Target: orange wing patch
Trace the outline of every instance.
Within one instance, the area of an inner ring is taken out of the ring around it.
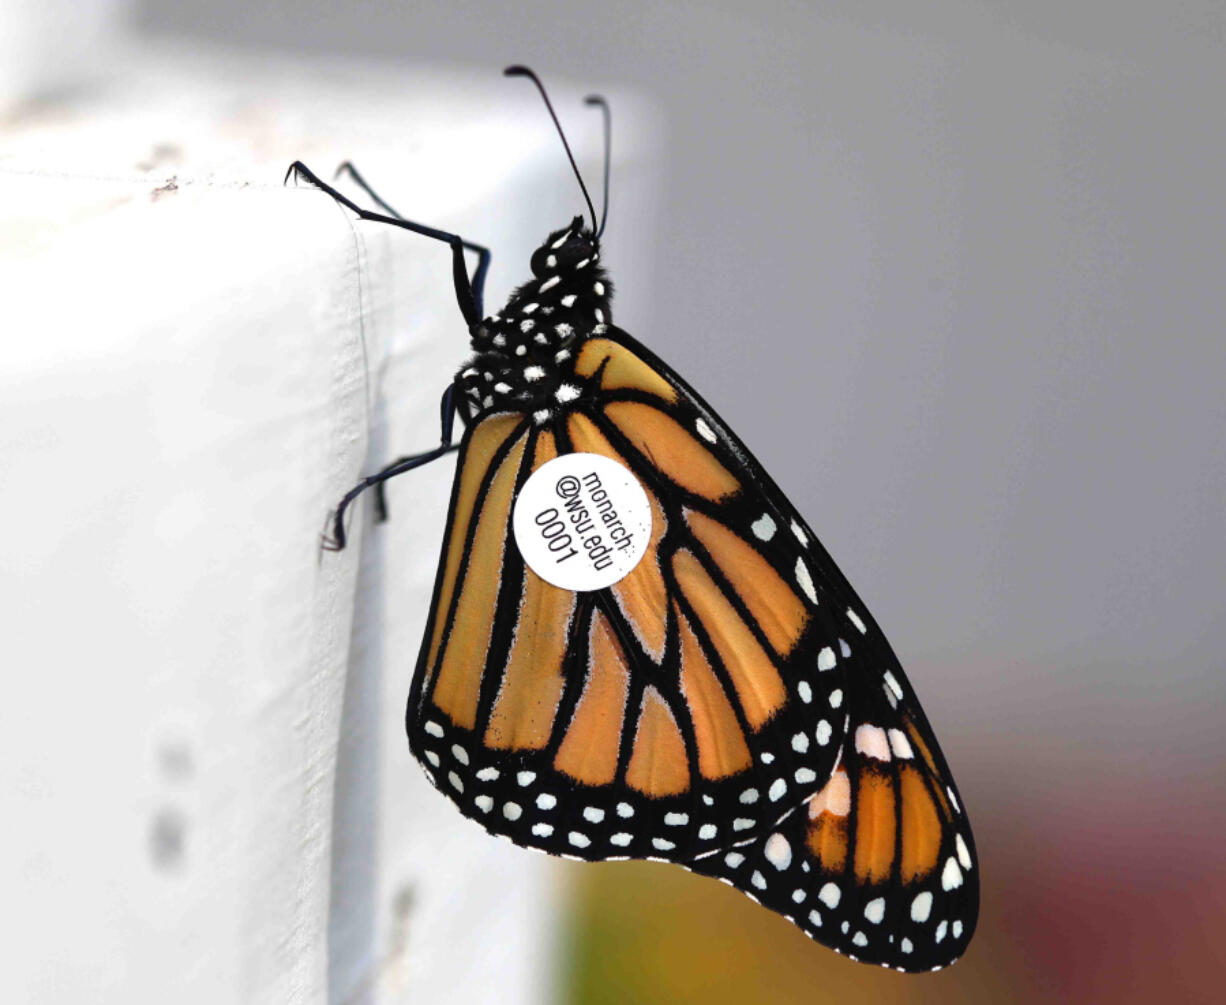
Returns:
[[[863,883],[884,881],[889,878],[895,854],[895,792],[892,773],[872,765],[862,764],[857,783],[854,869],[857,880]]]
[[[564,684],[562,669],[575,602],[574,593],[546,582],[525,565],[517,623],[502,681],[485,735],[486,745],[494,749],[540,749],[548,743]],[[553,434],[544,431],[538,438],[533,459],[533,470],[557,456]]]
[[[851,802],[851,792],[846,770],[839,767],[819,793],[810,800],[808,808],[809,822],[807,841],[811,853],[827,872],[837,872],[842,870],[847,859],[848,843],[848,818]]]
[[[659,563],[659,544],[667,529],[667,519],[655,494],[644,487],[652,512],[652,529],[648,549],[636,568],[611,588],[623,614],[631,625],[647,653],[658,663],[662,658],[665,646],[667,627],[668,594]]]
[[[441,590],[435,609],[435,622],[426,667],[427,673],[432,673],[450,606],[474,505],[483,477],[488,469],[493,457],[522,420],[519,414],[501,414],[485,419],[474,428],[457,466],[459,486],[453,520],[450,527],[448,540],[449,544]]]
[[[673,570],[683,593],[707,632],[728,673],[751,728],[758,730],[786,703],[787,695],[783,682],[772,660],[692,552],[680,549],[673,557]]]
[[[901,816],[901,842],[900,875],[903,883],[910,883],[933,872],[936,867],[941,845],[942,829],[941,821],[928,788],[918,770],[905,764],[899,764],[899,793]]]
[[[584,689],[554,761],[554,768],[582,783],[594,786],[612,783],[616,774],[629,682],[629,669],[624,655],[611,627],[603,614],[597,611],[593,616],[589,637],[587,676]]]
[[[544,581],[529,568],[525,568],[523,595],[509,659],[485,735],[486,745],[494,749],[541,749],[548,743],[564,684],[562,669],[575,602],[575,594]]]
[[[652,368],[629,350],[615,342],[605,339],[596,338],[586,341],[575,362],[575,373],[589,378],[605,363],[600,386],[604,390],[638,390],[655,396],[669,403],[674,403],[677,398],[677,391]]]
[[[658,691],[649,685],[644,690],[631,759],[626,774],[626,781],[629,786],[649,796],[656,797],[678,794],[687,790],[690,782],[689,766],[684,743],[678,726],[670,709]]]
[[[690,528],[741,598],[777,653],[784,657],[790,653],[803,632],[809,617],[807,610],[800,599],[759,552],[743,539],[721,523],[699,512],[685,509],[685,518]]]
[[[710,452],[697,441],[696,437],[663,411],[638,402],[614,401],[605,406],[605,414],[652,465],[684,489],[712,501],[718,501],[734,494],[740,489],[740,482]]]
[[[680,636],[680,686],[689,708],[697,745],[699,769],[703,777],[714,780],[735,774],[751,766],[751,755],[735,713],[687,621],[674,609]]]
[[[617,601],[649,655],[658,662],[663,654],[667,629],[667,589],[658,563],[658,545],[668,526],[663,509],[655,495],[647,486],[643,486],[652,509],[652,533],[647,552],[635,569],[612,588]],[[567,428],[576,451],[593,453],[610,458],[625,466],[625,460],[591,420],[583,414],[571,414]]]
[[[485,667],[501,575],[502,559],[516,479],[524,452],[525,439],[522,435],[500,464],[484,500],[473,542],[468,566],[481,572],[465,577],[457,606],[454,622],[444,649],[432,697],[433,703],[457,725],[474,729],[482,675]],[[463,550],[463,541],[451,544],[454,552]],[[440,620],[447,617],[439,608]]]
[[[919,751],[926,767],[933,778],[940,778],[940,773],[932,754],[919,731],[911,721],[907,718],[905,725],[912,748]],[[937,797],[940,803],[943,816],[947,819],[952,818],[952,811],[945,792],[939,786],[935,786]]]

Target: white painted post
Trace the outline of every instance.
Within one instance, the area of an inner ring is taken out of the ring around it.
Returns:
[[[522,256],[504,272],[514,281],[538,239],[574,213],[572,183],[550,130],[525,125],[501,80],[370,70],[161,49],[132,51],[92,92],[10,116],[0,136],[0,527],[0,642],[6,694],[0,705],[0,1002],[532,1003],[548,998],[557,910],[551,862],[489,837],[431,789],[407,753],[402,715],[436,566],[453,462],[447,459],[392,484],[390,523],[372,530],[365,505],[356,507],[351,548],[339,556],[318,550],[326,513],[361,474],[438,440],[438,397],[468,349],[444,246],[376,224],[358,224],[323,194],[280,185],[287,162],[299,155],[324,175],[349,156],[401,211]]]

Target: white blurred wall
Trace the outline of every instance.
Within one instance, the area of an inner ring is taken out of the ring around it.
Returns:
[[[183,32],[308,53],[341,52],[404,64],[451,59],[475,79],[489,79],[511,60],[612,93],[633,87],[659,107],[668,143],[661,201],[653,210],[651,275],[638,275],[616,182],[607,258],[619,285],[618,320],[681,369],[738,430],[798,503],[891,635],[958,764],[960,735],[1069,736],[1125,753],[1158,746],[1144,769],[1160,776],[1180,758],[1211,756],[1207,748],[1166,744],[1169,723],[1209,724],[1224,696],[1226,463],[1223,459],[1226,286],[1226,104],[1226,9],[1216,0],[1011,4],[986,0],[875,3],[618,0],[500,5],[479,0],[338,2],[142,0],[139,22],[150,30]],[[496,260],[496,276],[514,281],[524,261]]]

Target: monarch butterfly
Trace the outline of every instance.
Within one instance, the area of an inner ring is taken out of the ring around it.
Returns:
[[[456,294],[475,352],[443,394],[441,444],[365,478],[339,503],[326,547],[345,547],[344,511],[359,494],[385,480],[459,449],[445,539],[406,716],[409,746],[435,786],[488,831],[547,853],[589,861],[640,858],[671,862],[731,884],[841,954],[902,971],[938,970],[963,954],[978,920],[978,867],[968,821],[936,739],[885,637],[808,525],[736,435],[676,371],[611,322],[612,285],[599,259],[608,208],[610,118],[607,102],[593,95],[605,121],[604,199],[600,221],[553,107],[537,75],[518,65],[505,72],[534,82],[562,140],[590,213],[553,232],[531,257],[532,279],[514,291],[501,313],[483,317],[482,296],[490,251],[459,236],[401,218],[348,163],[341,167],[385,212],[364,210],[297,161],[289,170],[366,219],[403,228],[450,244]],[[558,570],[572,560],[583,575],[574,582]],[[467,427],[457,449],[452,430],[458,413]],[[477,255],[471,277],[465,253]]]

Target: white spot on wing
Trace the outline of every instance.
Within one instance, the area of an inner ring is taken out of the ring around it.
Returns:
[[[941,878],[942,888],[948,892],[961,886],[963,881],[962,873],[955,858],[951,857],[946,861]]]
[[[930,914],[933,901],[933,894],[929,891],[923,891],[915,897],[912,903],[910,911],[910,915],[913,921],[922,923],[927,921]]]
[[[835,667],[836,661],[835,655],[831,647],[825,647],[818,653],[817,666],[819,671],[827,671]]]
[[[863,621],[853,609],[848,608],[846,612],[849,619],[862,634],[866,632],[866,627]]]
[[[818,897],[830,910],[836,909],[841,899],[841,891],[835,883],[831,882],[826,882],[818,893]]]
[[[717,438],[715,433],[710,427],[701,417],[695,420],[695,428],[701,437],[711,443],[717,442]]]
[[[583,833],[577,831],[573,831],[568,833],[568,840],[570,844],[576,847],[584,848],[590,846],[590,839]]]
[[[836,689],[829,695],[829,703],[833,709],[840,707],[843,697],[842,689]]]
[[[784,796],[787,790],[787,782],[782,778],[777,778],[771,785],[768,794],[771,801],[776,802]]]
[[[884,918],[885,906],[885,900],[881,896],[870,901],[864,908],[864,914],[865,918],[874,924],[880,924]]]
[[[827,720],[823,719],[819,721],[815,731],[815,739],[819,745],[824,746],[828,744],[832,736],[832,728],[830,724]]]
[[[895,757],[902,759],[910,759],[915,755],[906,735],[901,731],[892,727],[888,732],[890,747]]]
[[[516,802],[506,802],[503,808],[503,814],[506,819],[510,821],[516,821],[522,816],[522,809]]]
[[[441,738],[444,734],[443,728],[437,723],[433,721],[429,721],[425,723],[424,728],[427,733],[433,736]]]
[[[818,601],[813,582],[811,576],[803,558],[798,558],[795,570],[796,579],[802,590],[813,604],[817,604]]]
[[[781,871],[786,870],[792,862],[792,849],[785,837],[779,833],[773,833],[765,844],[764,853],[768,861],[777,869]]]
[[[482,812],[487,813],[491,810],[494,804],[492,798],[487,795],[479,795],[474,799],[474,803]]]
[[[791,530],[793,534],[802,546],[807,546],[809,542],[807,536],[804,531],[794,519],[791,523]]]
[[[703,840],[709,840],[715,838],[718,832],[717,825],[708,822],[700,827],[698,833],[699,838]]]
[[[545,823],[536,823],[531,829],[532,834],[538,837],[547,837],[551,835],[554,829],[552,825]]]
[[[885,730],[873,725],[865,724],[858,727],[855,734],[855,748],[857,752],[881,761],[887,762],[891,759],[890,748]]]
[[[810,703],[812,699],[812,692],[811,687],[808,682],[801,680],[797,686],[797,691],[802,701],[806,704]]]
[[[791,743],[792,749],[799,753],[805,753],[809,747],[808,735],[802,732],[795,734],[792,738]]]
[[[610,843],[620,847],[628,846],[632,840],[632,835],[626,832],[618,832],[610,836]]]
[[[775,533],[777,528],[775,523],[769,514],[763,513],[751,526],[752,531],[756,537],[763,541],[767,541],[771,540]]]
[[[541,793],[536,800],[537,807],[542,810],[549,810],[553,808],[557,805],[557,798],[553,795],[549,793]]]
[[[955,836],[955,845],[958,859],[962,867],[967,870],[972,869],[972,859],[967,846],[961,834],[960,833]]]
[[[487,767],[478,771],[476,774],[477,779],[481,781],[488,782],[496,780],[500,775],[498,768]]]

